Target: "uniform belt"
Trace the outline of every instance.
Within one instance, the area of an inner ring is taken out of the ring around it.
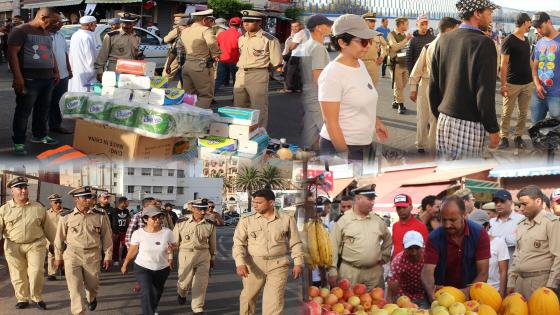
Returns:
[[[376,266],[377,265],[367,266],[359,266],[355,264],[349,262],[343,259],[342,262],[355,268],[364,270],[366,269],[370,269]]]
[[[268,70],[268,68],[241,68],[245,71],[249,71],[264,70]]]
[[[543,275],[550,274],[550,270],[541,270],[543,271],[529,272],[518,272],[519,276],[522,278],[528,278],[535,277]]]
[[[45,237],[40,237],[38,238],[28,242],[20,242],[22,243],[15,242],[7,238],[5,239],[13,243],[20,245],[26,244],[30,244],[35,242],[44,238]]]
[[[253,258],[258,258],[264,260],[272,260],[284,257],[287,255],[276,255],[274,256],[256,256]]]
[[[203,58],[191,56],[189,55],[185,55],[185,60],[197,61],[206,62],[206,60],[209,58],[207,57],[208,58]]]
[[[201,251],[205,250],[209,250],[209,248],[188,248],[184,249],[179,249],[181,250],[189,252]]]
[[[96,250],[101,251],[101,248],[99,247],[83,248],[75,247],[68,245],[67,244],[67,249],[79,250],[83,251],[87,251]]]

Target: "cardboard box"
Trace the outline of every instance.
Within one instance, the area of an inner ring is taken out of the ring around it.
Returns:
[[[169,160],[172,154],[176,138],[162,139],[156,139],[142,136],[133,132],[111,127],[107,125],[81,120],[76,120],[73,147],[89,155],[103,155],[113,160],[149,160],[154,161]]]
[[[258,125],[249,126],[239,125],[229,125],[229,138],[248,141],[249,140],[258,134],[259,130],[258,129]]]
[[[218,116],[216,117],[216,121],[224,123],[234,124],[239,125],[252,126],[258,124],[260,111],[258,110],[248,108],[228,107],[222,107],[218,109]]]
[[[266,150],[269,140],[269,136],[260,134],[249,140],[245,141],[242,140],[238,142],[238,146],[237,149],[240,153],[256,155]]]
[[[230,132],[229,131],[229,124],[215,122],[210,124],[210,128],[209,133],[211,136],[226,137],[233,138],[229,136]]]

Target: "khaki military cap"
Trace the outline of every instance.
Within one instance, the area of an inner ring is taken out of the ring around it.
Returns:
[[[123,23],[136,23],[138,19],[138,16],[130,13],[124,13],[120,18],[120,22]]]
[[[461,189],[455,192],[453,195],[460,196],[458,197],[464,198],[468,196],[468,195],[472,193],[472,191],[470,189],[466,188],[462,189]]]
[[[194,17],[212,17],[213,11],[212,9],[207,9],[209,10],[200,11],[191,13],[191,16]]]
[[[363,19],[368,20],[375,20],[376,18],[376,13],[368,12],[370,13],[363,14],[362,17]]]
[[[491,211],[496,212],[496,204],[494,202],[490,202],[488,203],[484,203],[486,204],[482,205],[481,209],[483,210],[487,210]]]
[[[352,194],[356,195],[375,196],[373,197],[377,196],[375,190],[375,186],[373,185],[367,185],[351,190]]]
[[[48,198],[48,200],[54,201],[57,200],[61,200],[62,198],[59,194],[55,193],[53,194],[51,194]]]
[[[7,183],[7,188],[20,187],[27,187],[28,185],[28,180],[24,177],[19,176],[11,180]]]
[[[241,12],[243,21],[248,20],[261,20],[266,17],[266,15],[260,12],[252,10],[244,10],[242,11]]]
[[[83,187],[79,187],[72,190],[68,192],[68,195],[70,195],[74,197],[77,197],[90,195],[94,195],[94,193],[91,188],[90,186],[85,186]]]

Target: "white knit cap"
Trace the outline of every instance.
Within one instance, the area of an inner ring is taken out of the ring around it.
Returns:
[[[79,21],[80,24],[86,24],[93,23],[97,21],[95,17],[91,16],[84,16],[80,18]]]

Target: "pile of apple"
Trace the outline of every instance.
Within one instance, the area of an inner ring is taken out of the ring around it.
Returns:
[[[309,299],[306,303],[307,311],[308,315],[329,315],[344,314],[367,315],[428,315],[430,311],[424,310],[419,310],[417,305],[411,302],[409,298],[405,296],[401,296],[396,302],[398,304],[388,304],[384,297],[384,290],[380,288],[375,288],[367,293],[367,287],[363,284],[357,284],[352,287],[350,281],[346,279],[343,279],[338,282],[338,286],[331,289],[326,288],[310,287],[308,291]]]

